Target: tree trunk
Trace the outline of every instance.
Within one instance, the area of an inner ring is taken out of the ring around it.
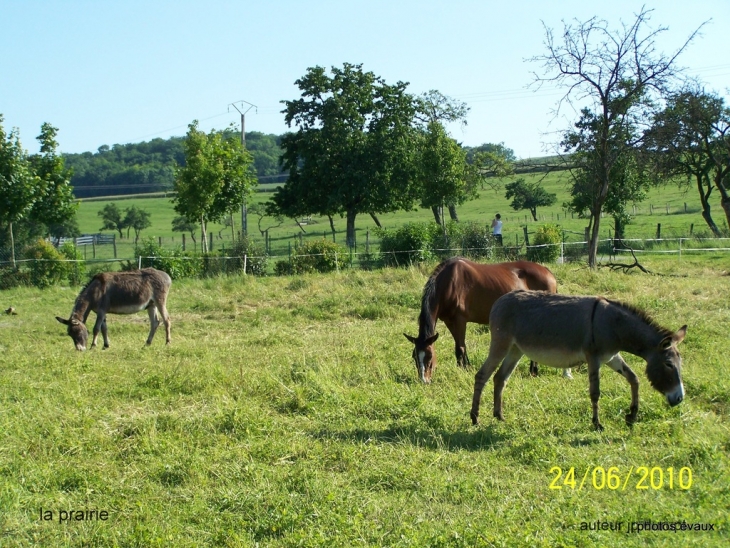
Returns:
[[[450,218],[454,221],[458,222],[459,221],[457,212],[456,207],[455,205],[449,205],[448,208],[450,216]]]
[[[13,268],[14,270],[16,267],[15,247],[14,245],[13,224],[11,221],[9,224],[9,232],[11,251],[11,260]]]
[[[378,228],[382,228],[382,226],[378,218],[375,214],[371,212],[370,215],[373,220]]]
[[[594,216],[595,218],[592,229],[590,242],[589,249],[589,253],[588,262],[589,268],[594,269],[597,267],[597,251],[599,240],[600,216],[600,211],[599,214]]]
[[[333,235],[333,237],[336,233],[333,218],[331,215],[327,215],[329,220],[331,231],[331,232]]]
[[[529,210],[532,216],[534,221],[537,222],[536,208],[529,208]]]
[[[203,253],[208,253],[208,245],[206,229],[206,223],[202,214],[200,219],[201,225],[201,249]]]
[[[356,212],[348,209],[346,216],[347,224],[346,241],[346,245],[350,248],[354,247],[355,243],[355,224]]]
[[[706,192],[705,189],[704,182],[705,178],[699,174],[696,178],[697,187],[701,202],[702,210],[702,216],[709,228],[716,237],[721,236],[720,231],[713,219],[711,215],[711,207],[709,203],[709,199],[713,189],[708,180]]]
[[[439,208],[438,206],[432,206],[431,208],[436,222],[439,226],[440,225],[442,224],[440,215]]]

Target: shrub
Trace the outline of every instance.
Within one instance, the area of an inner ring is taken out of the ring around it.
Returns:
[[[380,239],[380,253],[385,266],[401,266],[428,261],[435,258],[433,250],[434,232],[441,229],[434,223],[409,223],[397,229],[376,229],[376,233]]]
[[[63,257],[69,261],[66,266],[68,280],[71,285],[76,286],[83,284],[86,278],[86,265],[83,259],[83,255],[78,249],[72,241],[66,241],[59,249],[59,251]]]
[[[477,222],[460,223],[460,238],[462,254],[468,257],[478,259],[478,258],[492,260],[494,253],[494,241],[487,227]]]
[[[190,278],[199,277],[204,271],[204,258],[193,253],[183,252],[180,248],[172,249],[164,249],[152,238],[146,238],[135,248],[135,255],[142,258],[141,264],[142,268],[153,267],[168,273],[172,279]],[[129,264],[124,269],[136,268],[138,266]]]
[[[560,255],[560,244],[562,241],[560,228],[556,225],[547,224],[538,228],[533,239],[532,245],[527,248],[527,258],[532,261],[544,263],[555,262]],[[535,247],[537,246],[545,246],[543,247]]]
[[[350,259],[346,248],[335,243],[324,239],[317,239],[304,242],[296,245],[291,260],[291,273],[296,274],[300,274],[310,272],[320,272],[324,273],[333,271],[342,266]]]
[[[59,283],[67,278],[68,264],[64,262],[65,257],[59,253],[53,245],[45,240],[40,239],[27,248],[24,255],[28,259],[32,259],[29,264],[30,276],[31,284],[37,287],[43,288],[51,286]]]
[[[261,276],[266,274],[269,257],[263,245],[256,242],[248,236],[236,240],[232,248],[226,252],[229,256],[234,256],[241,259],[231,260],[230,265],[226,262],[227,266],[237,271],[243,270],[244,264],[244,254],[246,257],[246,274]]]

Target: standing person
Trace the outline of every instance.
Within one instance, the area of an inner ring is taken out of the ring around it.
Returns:
[[[503,245],[502,234],[502,227],[501,214],[497,213],[491,224],[493,236],[497,243],[501,246]]]

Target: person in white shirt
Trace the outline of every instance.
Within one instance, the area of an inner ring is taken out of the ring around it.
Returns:
[[[502,234],[502,227],[501,214],[497,213],[491,224],[493,237],[494,237],[496,241],[500,246],[503,245]]]

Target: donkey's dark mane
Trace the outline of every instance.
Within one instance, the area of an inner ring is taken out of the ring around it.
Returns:
[[[636,316],[648,325],[657,331],[663,337],[674,335],[671,330],[660,325],[643,310],[633,305],[619,301],[607,300],[609,303],[617,306]]]
[[[432,304],[434,299],[436,288],[436,280],[438,276],[444,269],[448,265],[461,259],[460,257],[452,257],[441,262],[436,267],[425,284],[422,296],[421,309],[419,317],[419,338],[421,335],[421,330],[423,331],[422,335],[424,339],[434,335],[435,325],[432,319]]]

